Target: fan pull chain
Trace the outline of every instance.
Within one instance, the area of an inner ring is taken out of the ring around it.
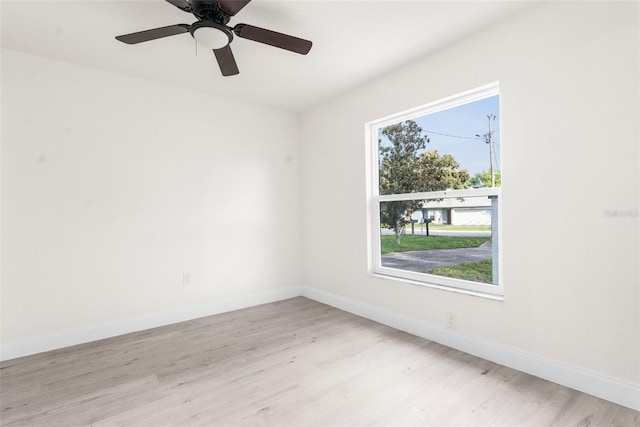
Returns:
[[[197,45],[199,44],[197,42],[194,38],[195,48],[195,57],[197,57],[198,53]]]

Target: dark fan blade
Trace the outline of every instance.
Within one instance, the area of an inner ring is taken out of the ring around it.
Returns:
[[[308,53],[312,46],[312,42],[310,41],[284,34],[246,24],[239,24],[234,27],[233,31],[237,36],[273,46],[304,55]]]
[[[223,76],[228,76],[240,74],[232,52],[230,46],[228,45],[220,49],[214,49],[213,51]]]
[[[252,0],[220,0],[218,3],[219,6],[223,11],[232,16],[236,14],[248,4]]]
[[[165,0],[170,3],[176,7],[186,12],[192,12],[192,9],[190,3],[186,0]]]
[[[124,43],[131,44],[135,44],[152,40],[189,32],[190,25],[185,24],[179,24],[152,29],[125,35],[117,36],[116,39]]]

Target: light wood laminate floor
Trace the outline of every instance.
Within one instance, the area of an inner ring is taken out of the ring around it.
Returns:
[[[0,365],[1,408],[0,423],[4,426],[24,425],[35,426],[211,426],[234,425],[259,426],[456,426],[640,426],[639,412],[558,385],[300,297],[8,361]]]

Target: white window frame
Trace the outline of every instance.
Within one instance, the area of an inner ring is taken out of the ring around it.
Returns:
[[[462,93],[406,111],[366,123],[365,128],[367,158],[367,174],[369,186],[367,193],[367,223],[369,231],[368,259],[369,273],[374,276],[399,280],[419,285],[495,299],[502,300],[504,295],[504,284],[502,270],[502,192],[500,187],[386,195],[379,195],[379,172],[378,168],[379,156],[378,136],[380,130],[387,126],[408,120],[412,120],[423,116],[490,97],[500,95],[498,82]],[[397,269],[382,266],[380,242],[380,202],[390,201],[440,199],[479,196],[494,197],[497,205],[492,211],[492,238],[494,266],[494,275],[498,277],[498,284],[489,284]]]

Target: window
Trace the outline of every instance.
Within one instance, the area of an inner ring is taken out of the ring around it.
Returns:
[[[424,285],[498,298],[503,294],[500,254],[500,206],[501,200],[499,87],[496,83],[366,124],[367,143],[370,160],[369,179],[370,270],[372,274],[405,280]]]

